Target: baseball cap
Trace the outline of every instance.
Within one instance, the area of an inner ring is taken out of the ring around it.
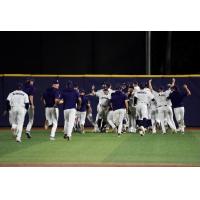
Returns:
[[[118,84],[120,83],[116,84],[115,89],[117,90],[121,90],[122,88],[120,84]]]
[[[22,89],[23,88],[23,84],[20,82],[18,82],[17,85],[17,89]]]
[[[140,83],[139,85],[141,89],[144,89],[145,87],[145,83]]]
[[[55,80],[51,83],[54,84],[59,84],[59,80]]]
[[[68,80],[66,84],[66,85],[68,88],[72,88],[73,86],[73,82],[70,80]]]
[[[85,90],[84,89],[80,89],[80,93],[85,93]]]
[[[30,77],[27,77],[26,79],[27,83],[29,81],[35,81],[34,78]]]

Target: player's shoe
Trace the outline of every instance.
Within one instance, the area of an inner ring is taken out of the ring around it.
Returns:
[[[95,124],[94,128],[94,132],[97,133],[101,132],[100,131],[100,130],[97,124]]]
[[[26,134],[27,138],[30,139],[33,137],[31,135],[30,132],[27,131]]]
[[[54,137],[50,137],[50,141],[54,141],[56,139]]]
[[[121,135],[121,133],[118,133],[118,137],[122,136]]]
[[[146,135],[145,134],[146,129],[142,126],[139,128],[139,134],[142,136]]]
[[[178,130],[174,129],[173,128],[172,133],[177,133],[177,131]]]
[[[67,139],[67,134],[64,134],[63,138],[66,139]]]
[[[20,139],[16,139],[17,144],[18,143],[21,143],[21,140]]]
[[[71,141],[71,137],[67,136],[67,138],[65,138],[69,141]]]
[[[117,127],[116,126],[113,130],[114,133],[117,133],[118,131]]]
[[[140,129],[139,134],[142,136],[144,136],[144,132],[141,130]]]

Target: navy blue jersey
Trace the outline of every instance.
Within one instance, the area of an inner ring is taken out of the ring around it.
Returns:
[[[76,105],[78,101],[79,95],[79,94],[76,90],[69,88],[67,88],[63,90],[61,96],[61,97],[64,101],[63,106],[64,111],[66,109],[68,109],[76,108]]]
[[[45,107],[54,107],[55,103],[55,99],[60,99],[60,91],[58,89],[54,88],[50,87],[52,88],[48,88],[43,95],[43,97],[45,101],[46,104]]]
[[[125,100],[127,100],[127,96],[123,93],[121,91],[117,91],[111,94],[111,102],[113,110],[122,109],[126,108],[125,104]]]
[[[87,106],[89,102],[88,98],[86,96],[80,95],[81,99],[82,100],[80,109],[76,109],[81,112],[85,112],[87,108]]]
[[[24,86],[23,91],[29,96],[34,96],[35,90],[34,86],[29,84],[24,84]]]
[[[188,95],[185,93],[181,93],[177,91],[173,91],[169,96],[168,99],[171,99],[172,105],[173,108],[182,107],[183,107],[183,99]]]

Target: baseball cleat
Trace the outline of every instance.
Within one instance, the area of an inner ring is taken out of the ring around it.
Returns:
[[[50,137],[50,140],[53,141],[56,139],[54,137]]]
[[[26,132],[26,135],[28,139],[31,139],[32,137],[30,133],[31,132]]]
[[[144,136],[144,132],[141,130],[140,129],[139,134],[142,136]]]
[[[20,139],[16,139],[16,142],[21,143],[21,140]]]
[[[64,134],[63,138],[66,139],[67,139],[67,134]]]
[[[67,140],[70,141],[71,139],[71,137],[67,136]]]

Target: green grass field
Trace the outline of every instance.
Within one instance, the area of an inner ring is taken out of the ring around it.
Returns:
[[[22,143],[19,144],[13,139],[9,130],[0,130],[0,166],[41,166],[91,166],[160,166],[200,166],[200,131],[194,130],[187,131],[184,135],[180,134],[172,134],[170,133],[165,135],[157,134],[156,135],[148,134],[142,137],[138,134],[125,134],[120,137],[113,133],[100,134],[94,133],[85,133],[84,135],[76,133],[73,136],[72,141],[67,141],[63,139],[63,133],[59,132],[57,133],[55,141],[49,141],[49,131],[35,130],[32,133],[33,138],[29,141],[24,134],[22,139]]]

